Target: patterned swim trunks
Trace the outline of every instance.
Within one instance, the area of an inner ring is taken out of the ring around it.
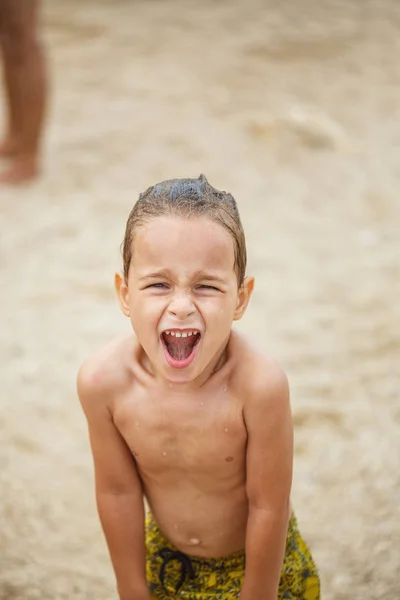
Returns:
[[[245,551],[237,552],[226,557],[215,559],[193,557],[180,552],[170,544],[160,531],[152,515],[148,513],[146,520],[146,543],[147,555],[146,562],[147,578],[152,596],[158,600],[171,600],[171,598],[179,598],[183,600],[238,600],[245,572]],[[295,516],[292,514],[289,524],[285,555],[279,587],[278,600],[320,600],[320,584],[318,572],[309,550],[300,534]]]

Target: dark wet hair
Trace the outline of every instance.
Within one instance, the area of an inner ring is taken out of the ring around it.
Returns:
[[[145,192],[141,193],[128,218],[122,247],[124,275],[127,282],[132,255],[135,231],[150,220],[160,216],[169,215],[184,218],[205,217],[223,226],[230,234],[234,243],[234,268],[236,272],[239,286],[243,284],[245,275],[247,258],[245,237],[236,202],[232,195],[224,191],[220,191],[211,186],[203,174],[197,179],[178,179],[166,180],[148,188]]]

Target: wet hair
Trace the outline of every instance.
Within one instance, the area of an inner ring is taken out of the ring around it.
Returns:
[[[186,219],[197,217],[204,217],[219,224],[226,229],[231,236],[234,244],[234,267],[240,287],[243,283],[245,275],[247,258],[245,237],[236,202],[232,195],[224,191],[220,191],[211,186],[203,174],[197,179],[178,179],[166,180],[148,188],[145,192],[141,193],[128,218],[122,248],[124,275],[127,282],[132,255],[135,230],[149,221],[160,216],[174,216]]]

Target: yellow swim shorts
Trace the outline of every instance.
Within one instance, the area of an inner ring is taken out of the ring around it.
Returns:
[[[146,562],[147,578],[152,596],[158,600],[171,600],[171,598],[179,598],[183,600],[238,600],[245,571],[245,552],[241,551],[222,558],[214,559],[193,557],[180,552],[170,544],[160,531],[150,512],[146,519],[146,545],[147,553]],[[285,555],[279,587],[278,600],[320,600],[320,584],[318,572],[310,552],[299,531],[295,515],[292,514],[289,524]]]

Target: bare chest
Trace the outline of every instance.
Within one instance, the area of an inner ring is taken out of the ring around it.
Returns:
[[[243,420],[241,405],[228,395],[215,394],[194,399],[177,397],[163,398],[149,398],[125,404],[124,408],[116,416],[116,424],[130,448],[140,471],[149,476],[160,473],[193,474],[225,473],[233,468],[243,468],[246,442],[246,431]]]

